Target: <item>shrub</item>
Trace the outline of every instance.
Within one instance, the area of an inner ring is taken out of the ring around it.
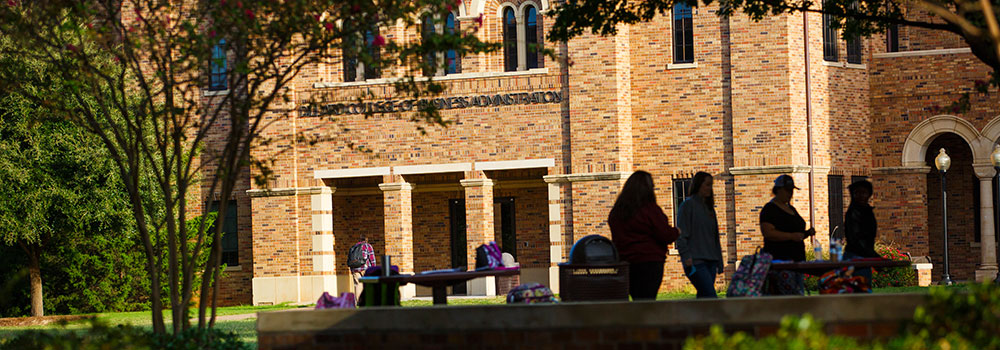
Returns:
[[[35,330],[24,332],[10,339],[0,339],[0,350],[44,349],[49,350],[148,350],[158,349],[171,350],[248,350],[252,348],[240,340],[235,333],[211,329],[192,328],[175,335],[155,335],[149,330],[140,327],[129,325],[110,326],[93,318],[89,328],[77,331],[64,328],[52,330]]]
[[[779,331],[774,335],[758,339],[743,332],[738,332],[728,336],[721,327],[717,326],[712,327],[708,336],[701,338],[689,338],[684,345],[685,350],[788,350],[811,349],[817,350],[852,349],[864,349],[855,339],[839,336],[828,336],[824,330],[822,323],[815,320],[808,314],[801,317],[787,316],[782,319]]]
[[[896,268],[890,268],[879,271],[877,270],[873,271],[871,287],[875,288],[894,287],[917,286],[917,280],[916,271],[910,267],[900,267]],[[909,261],[909,256],[897,249],[893,247],[891,243],[886,244],[881,244],[876,247],[876,252],[882,255],[883,258],[896,261]]]
[[[971,284],[966,292],[940,287],[931,288],[927,304],[917,309],[915,313],[914,320],[908,327],[908,333],[918,335],[926,339],[966,339],[977,349],[996,349],[1000,348],[1000,293],[1000,287],[988,282],[980,284]]]

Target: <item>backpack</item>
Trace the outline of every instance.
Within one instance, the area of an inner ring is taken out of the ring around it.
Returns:
[[[526,303],[524,304],[545,303],[552,303],[557,301],[551,290],[545,286],[537,283],[526,283],[513,288],[507,295],[506,300],[507,304]]]
[[[315,309],[342,308],[354,308],[356,303],[354,294],[349,292],[341,293],[339,297],[334,297],[327,292],[324,292],[317,301]]]
[[[497,269],[503,267],[502,260],[502,253],[499,247],[495,242],[491,241],[490,243],[484,244],[477,248],[476,253],[476,269]]]
[[[762,253],[758,250],[755,254],[744,256],[737,270],[734,274],[727,291],[727,297],[748,297],[761,296],[764,283],[767,277],[768,272],[773,257],[767,252]]]
[[[365,267],[367,260],[363,248],[368,243],[363,241],[357,243],[350,248],[348,255],[348,259],[347,264],[349,268],[354,269]]]

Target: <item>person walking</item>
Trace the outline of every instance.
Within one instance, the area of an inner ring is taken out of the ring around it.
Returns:
[[[685,274],[697,291],[697,298],[717,298],[715,287],[716,276],[723,272],[722,256],[718,225],[714,204],[713,181],[713,176],[705,172],[697,172],[693,178],[689,196],[678,208],[677,223],[680,234],[676,242],[676,247],[680,256]]]
[[[851,201],[845,216],[845,232],[846,246],[844,252],[844,259],[859,258],[875,258],[882,256],[875,251],[875,243],[877,231],[877,223],[872,207],[869,202],[874,190],[870,181],[861,180],[851,184],[848,188],[851,196]],[[865,277],[867,283],[871,284],[872,272],[871,268],[855,269],[855,275]]]
[[[608,219],[613,241],[622,259],[629,263],[629,292],[633,300],[655,300],[662,280],[668,245],[676,240],[679,234],[678,230],[670,225],[667,217],[657,204],[652,176],[646,171],[636,171],[627,179],[610,212]]]
[[[351,247],[348,254],[348,266],[351,270],[353,291],[354,291],[356,301],[360,296],[364,285],[358,280],[364,276],[365,271],[370,267],[376,265],[376,259],[373,247],[368,241],[367,237],[362,236],[360,241]]]
[[[760,213],[760,228],[764,241],[763,252],[770,253],[775,260],[794,261],[806,261],[804,239],[815,235],[815,230],[811,228],[807,230],[805,221],[790,203],[797,188],[792,177],[788,175],[780,175],[774,181],[772,192],[774,196],[762,209]],[[768,275],[769,294],[785,295],[790,294],[804,294],[804,279],[801,273],[785,271],[776,272],[772,271]]]

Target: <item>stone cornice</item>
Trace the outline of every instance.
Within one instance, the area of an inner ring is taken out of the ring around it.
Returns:
[[[819,173],[829,172],[830,167],[822,166],[813,166],[798,164],[792,165],[761,166],[747,167],[734,167],[729,169],[729,173],[734,176],[751,175],[777,174],[808,173],[811,169]]]
[[[459,181],[462,187],[474,187],[493,186],[494,184],[492,180],[488,179],[464,179]]]
[[[887,58],[902,57],[923,56],[936,55],[959,54],[971,53],[971,48],[958,48],[956,49],[943,49],[925,50],[909,51],[885,53],[878,53],[872,54],[873,58]]]
[[[923,166],[910,166],[888,167],[873,168],[871,171],[873,175],[885,175],[908,174],[925,174],[930,172],[931,168],[925,165]]]
[[[577,182],[600,181],[613,181],[627,179],[633,172],[600,172],[598,173],[580,173],[572,174],[550,175],[544,176],[543,178],[546,183],[566,183]]]
[[[414,186],[410,183],[402,182],[397,182],[395,183],[383,183],[378,185],[379,189],[385,192],[394,191],[408,190],[412,190]]]
[[[315,187],[283,188],[263,189],[251,189],[246,191],[249,197],[253,198],[264,197],[271,197],[290,196],[300,194],[330,194],[334,192],[335,188],[323,186],[317,186]]]

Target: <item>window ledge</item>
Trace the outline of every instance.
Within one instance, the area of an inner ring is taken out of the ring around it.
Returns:
[[[542,75],[549,74],[549,68],[538,68],[523,71],[503,72],[485,72],[463,73],[452,74],[441,76],[436,76],[431,78],[425,77],[413,77],[417,81],[427,81],[432,79],[435,81],[443,81],[467,79],[492,78],[510,77],[532,75]],[[408,78],[381,78],[355,82],[320,82],[313,85],[314,88],[328,88],[351,87],[377,85],[390,84],[404,81]]]
[[[228,94],[229,90],[228,89],[224,90],[211,90],[205,89],[207,90],[203,90],[203,96],[209,97],[210,96],[223,96]]]
[[[873,58],[885,58],[906,57],[919,56],[936,55],[959,54],[971,53],[971,48],[959,48],[957,49],[941,49],[923,50],[907,51],[891,52],[877,53],[873,54]]]
[[[980,248],[981,246],[981,242],[970,242],[970,247],[973,248]]]
[[[833,62],[825,60],[822,62],[824,66],[832,67],[836,67],[852,69],[863,69],[861,70],[867,69],[867,64],[855,64],[843,62]]]
[[[224,271],[229,272],[238,271],[242,271],[242,269],[240,265],[235,265],[237,266],[227,266]]]
[[[680,69],[693,69],[698,67],[697,62],[693,62],[691,63],[672,63],[667,65],[667,69],[669,70]]]

